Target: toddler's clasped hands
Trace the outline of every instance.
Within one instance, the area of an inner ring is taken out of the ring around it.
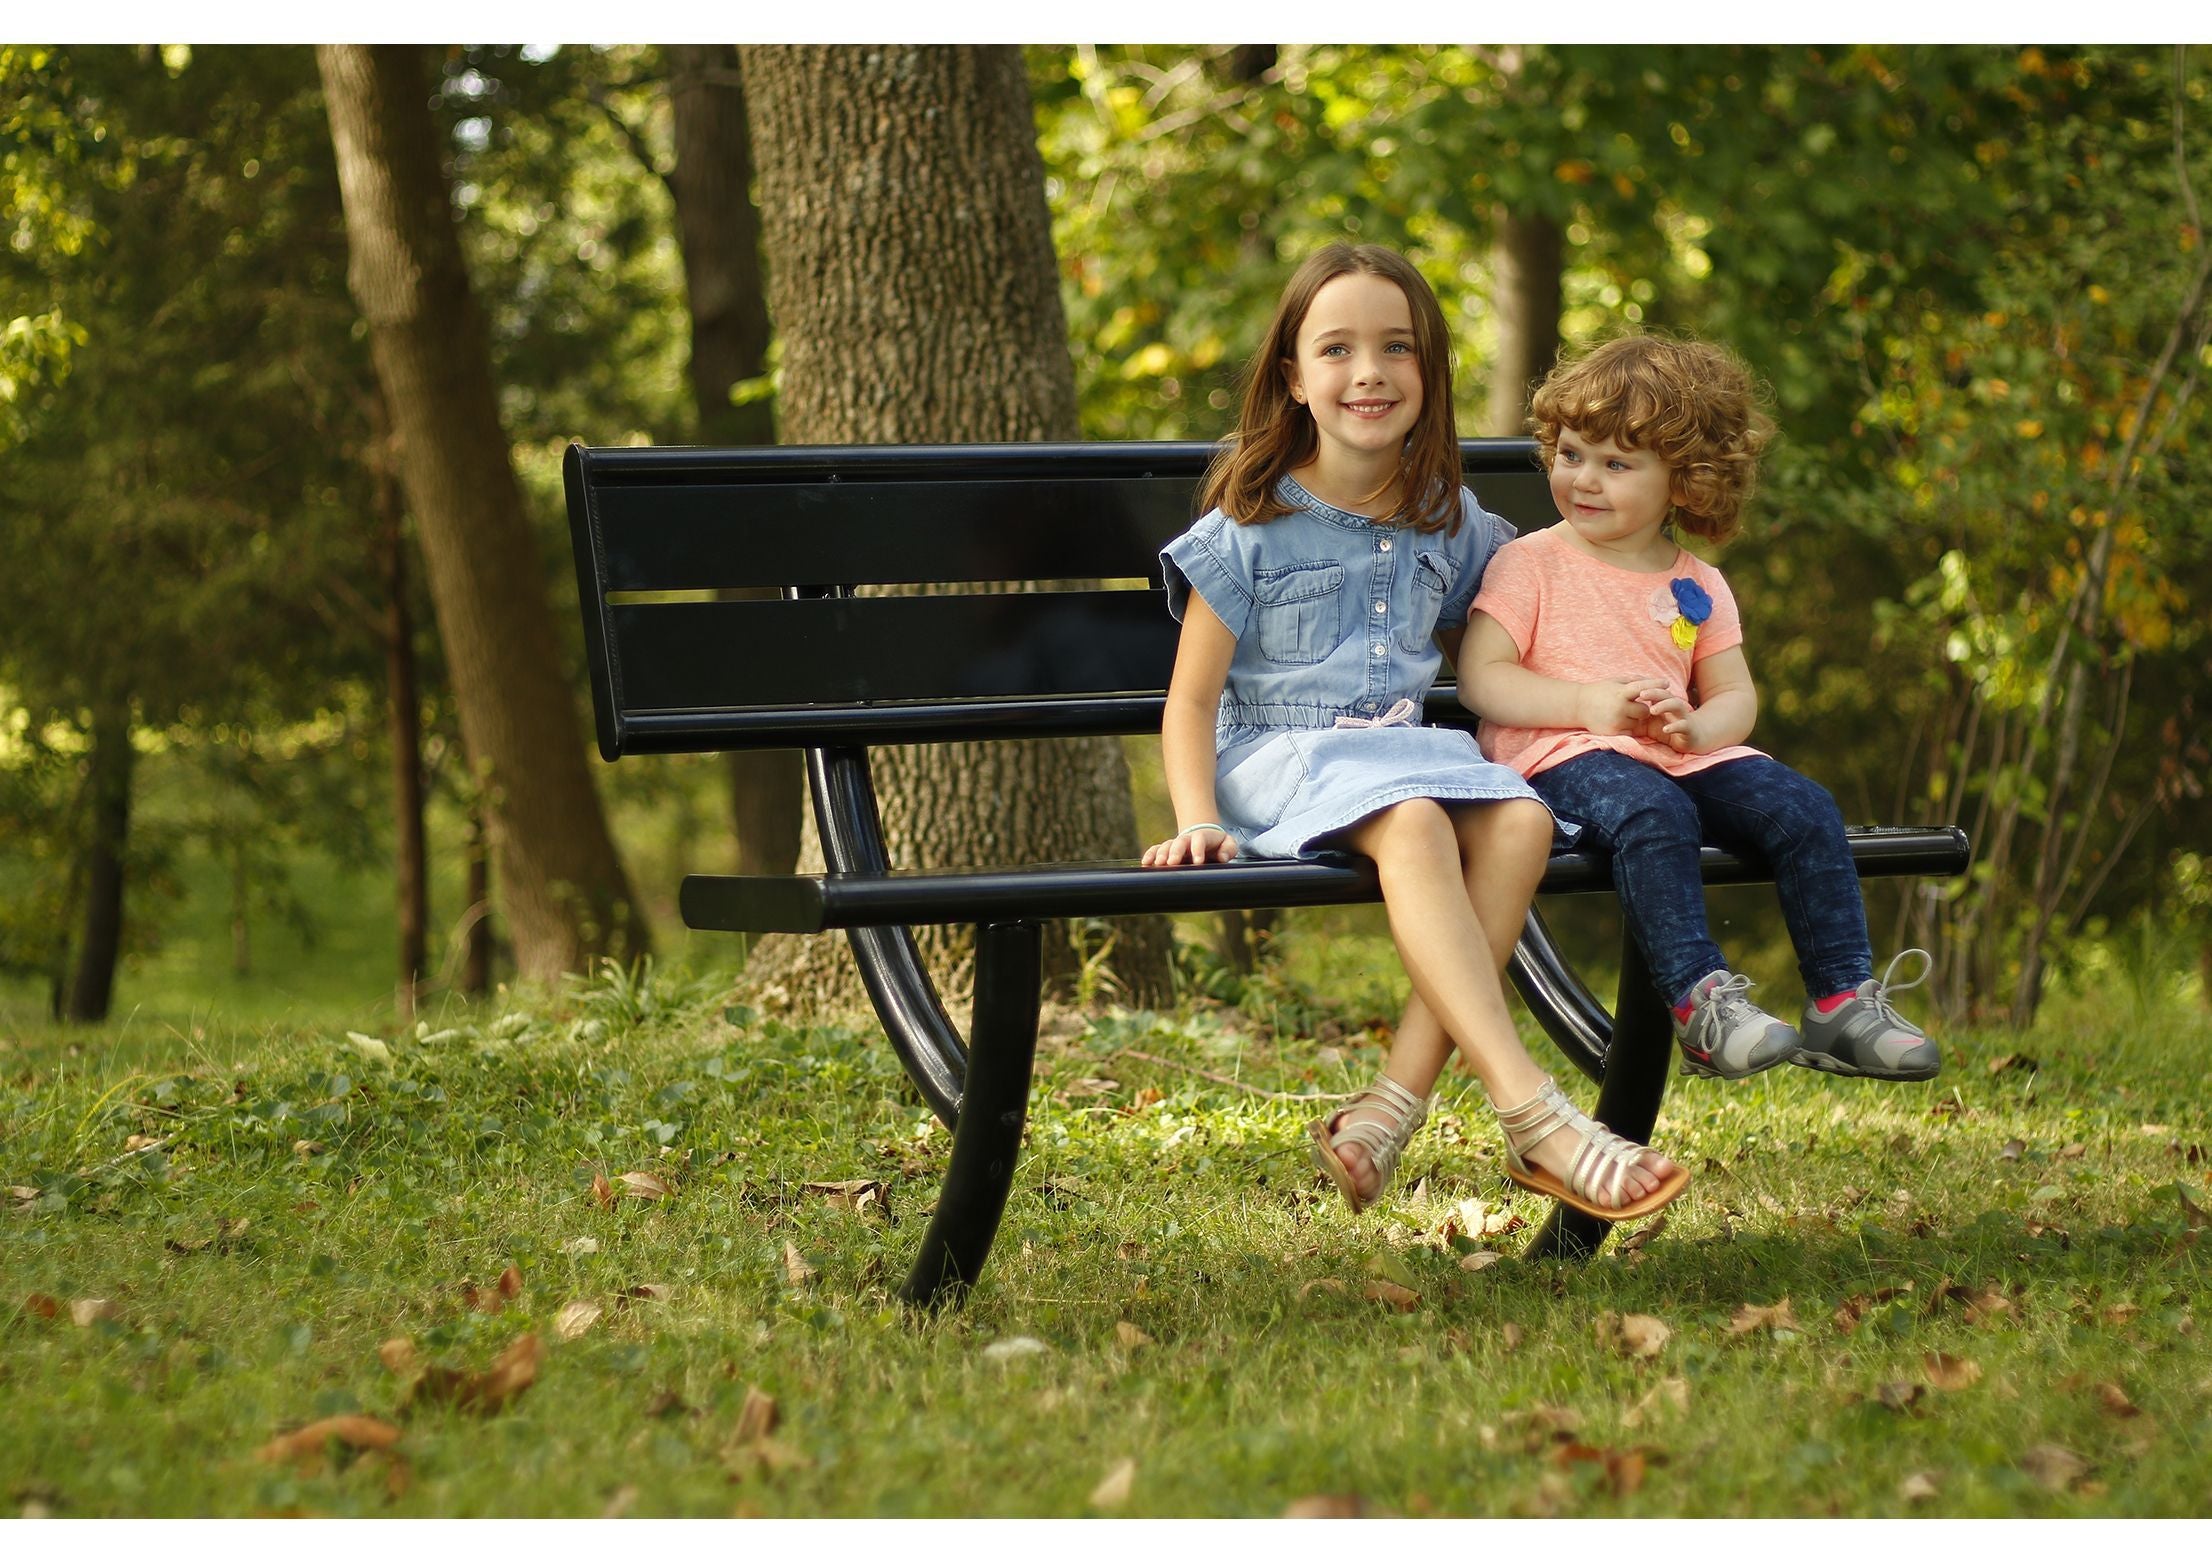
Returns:
[[[1578,704],[1582,727],[1597,734],[1624,734],[1666,745],[1677,752],[1697,752],[1701,749],[1692,728],[1697,711],[1684,696],[1672,692],[1664,682],[1647,679],[1596,680],[1582,685]]]

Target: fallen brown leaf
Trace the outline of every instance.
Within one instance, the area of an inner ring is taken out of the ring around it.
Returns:
[[[1149,1085],[1140,1089],[1133,1097],[1131,1106],[1124,1113],[1134,1113],[1139,1112],[1164,1100],[1165,1093],[1158,1087]]]
[[[121,1308],[111,1300],[103,1298],[84,1298],[71,1301],[69,1307],[72,1320],[78,1327],[89,1327],[100,1320],[119,1321],[121,1317]]]
[[[1524,1336],[1522,1328],[1515,1322],[1508,1321],[1501,1328],[1500,1336],[1503,1347],[1509,1351],[1517,1349],[1522,1343]]]
[[[361,1415],[342,1415],[317,1420],[290,1434],[277,1437],[257,1450],[257,1459],[270,1464],[292,1461],[307,1464],[321,1459],[329,1443],[334,1441],[356,1450],[386,1450],[401,1437],[401,1429],[375,1418]]]
[[[496,1413],[518,1397],[534,1383],[543,1354],[542,1342],[534,1332],[519,1338],[495,1360],[491,1368],[463,1391],[456,1404],[463,1409],[487,1415]]]
[[[396,1375],[405,1375],[418,1367],[417,1350],[412,1340],[406,1337],[395,1337],[380,1343],[378,1354],[380,1360],[388,1371]]]
[[[618,1196],[643,1200],[655,1200],[668,1197],[672,1192],[671,1186],[657,1174],[645,1171],[632,1171],[619,1174],[615,1192]]]
[[[626,1304],[631,1301],[667,1302],[673,1295],[673,1289],[669,1284],[639,1283],[625,1289],[617,1295],[617,1304]]]
[[[2045,1442],[2030,1448],[2020,1458],[2019,1465],[2040,1486],[2051,1492],[2064,1492],[2089,1470],[2089,1464],[2075,1453],[2060,1445]]]
[[[427,1365],[415,1376],[399,1399],[398,1407],[402,1412],[417,1404],[450,1403],[458,1409],[485,1415],[497,1414],[533,1384],[543,1355],[542,1341],[534,1332],[518,1338],[482,1373],[458,1370],[442,1365]]]
[[[575,1300],[563,1306],[555,1317],[554,1330],[557,1337],[565,1341],[576,1339],[586,1333],[604,1313],[603,1305],[587,1300]]]
[[[1154,1344],[1154,1339],[1136,1325],[1126,1320],[1118,1320],[1115,1326],[1115,1336],[1120,1346],[1131,1351]]]
[[[1939,1351],[1930,1351],[1923,1354],[1923,1365],[1930,1388],[1954,1393],[1969,1388],[1982,1378],[1982,1370],[1977,1363]]]
[[[1596,1318],[1596,1330],[1599,1343],[1636,1359],[1650,1359],[1658,1355],[1671,1337],[1671,1328],[1654,1316],[1639,1314],[1620,1314],[1603,1313]]]
[[[775,1431],[780,1422],[780,1412],[777,1400],[756,1386],[749,1386],[745,1395],[732,1436],[734,1442],[747,1443],[766,1438]]]
[[[2013,1138],[2007,1141],[1999,1152],[1999,1161],[2019,1161],[2027,1148],[2023,1139]]]
[[[1363,1285],[1362,1296],[1368,1300],[1382,1303],[1402,1313],[1412,1312],[1420,1306],[1421,1298],[1418,1292],[1389,1280],[1373,1279]]]
[[[2001,1318],[2015,1313],[2015,1306],[2012,1300],[1992,1287],[1986,1287],[1967,1301],[1965,1311],[1968,1322],[1976,1327],[1986,1327]]]
[[[1884,1287],[1870,1294],[1852,1294],[1834,1311],[1833,1320],[1838,1329],[1847,1334],[1853,1333],[1866,1316],[1874,1307],[1900,1295],[1905,1289],[1894,1287]]]
[[[1463,1254],[1458,1262],[1460,1269],[1471,1272],[1478,1272],[1500,1262],[1504,1258],[1499,1252],[1485,1249]]]
[[[604,1174],[595,1172],[591,1188],[591,1195],[594,1202],[603,1207],[611,1207],[616,1197],[613,1187]]]
[[[2142,1313],[2140,1305],[2128,1301],[2107,1306],[2102,1312],[2102,1317],[2106,1324],[2117,1326],[2126,1324]]]
[[[1881,1405],[1895,1411],[1908,1411],[1923,1398],[1924,1387],[1917,1382],[1887,1381],[1879,1385],[1875,1392],[1875,1400]]]
[[[1284,1519],[1354,1519],[1364,1517],[1368,1511],[1364,1499],[1356,1494],[1314,1494],[1293,1500],[1284,1510]]]
[[[2069,1143],[2061,1148],[2059,1155],[2061,1159],[2068,1160],[2080,1159],[2086,1156],[2087,1148],[2083,1142]]]
[[[1627,1254],[1637,1253],[1666,1230],[1669,1215],[1663,1211],[1650,1222],[1629,1235],[1621,1244],[1621,1252]]]
[[[503,1299],[512,1300],[519,1296],[522,1290],[522,1278],[518,1267],[511,1264],[501,1274],[496,1284],[497,1292]]]
[[[2101,1382],[2094,1389],[2102,1407],[2111,1415],[2122,1418],[2132,1418],[2140,1415],[2140,1409],[2130,1399],[2123,1388],[2113,1382]]]
[[[161,1138],[140,1134],[134,1134],[127,1137],[123,1149],[127,1154],[161,1144]]]
[[[813,1281],[818,1274],[817,1269],[808,1263],[792,1243],[786,1241],[783,1253],[783,1267],[788,1282],[795,1287],[802,1287]]]
[[[1300,1288],[1298,1296],[1302,1300],[1317,1290],[1340,1294],[1346,1291],[1346,1285],[1342,1280],[1335,1278],[1316,1278],[1303,1283]]]
[[[298,1139],[293,1145],[292,1150],[298,1157],[305,1159],[321,1153],[325,1148],[323,1143],[309,1139]]]
[[[1671,1405],[1676,1412],[1687,1412],[1690,1385],[1685,1377],[1669,1376],[1660,1380],[1623,1415],[1623,1424],[1630,1428],[1640,1427],[1663,1403]]]
[[[1110,1469],[1089,1495],[1087,1502],[1092,1508],[1106,1510],[1117,1509],[1126,1504],[1132,1493],[1137,1464],[1133,1458],[1123,1458]]]
[[[1897,1494],[1900,1501],[1906,1503],[1924,1502],[1938,1497],[1939,1489],[1931,1474],[1924,1472],[1914,1472],[1906,1476],[1898,1485]]]
[[[49,1295],[35,1292],[26,1296],[23,1306],[24,1312],[39,1318],[51,1320],[56,1318],[60,1311],[59,1301]]]
[[[1727,1335],[1741,1335],[1763,1329],[1770,1330],[1795,1330],[1800,1328],[1794,1315],[1790,1298],[1786,1296],[1774,1305],[1745,1304],[1740,1306],[1725,1328]]]
[[[800,1187],[807,1193],[822,1196],[829,1207],[852,1212],[863,1217],[888,1223],[890,1219],[887,1187],[879,1180],[858,1179],[832,1182],[807,1182]]]

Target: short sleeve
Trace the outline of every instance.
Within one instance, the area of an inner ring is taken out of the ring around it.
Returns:
[[[1542,572],[1531,544],[1524,542],[1499,547],[1480,576],[1480,591],[1474,596],[1468,613],[1484,612],[1506,630],[1521,655],[1525,658],[1533,641],[1541,598]]]
[[[1466,559],[1451,592],[1440,605],[1438,620],[1439,626],[1463,626],[1485,577],[1486,568],[1497,551],[1517,535],[1512,524],[1483,508],[1471,491],[1463,487],[1460,491],[1463,517],[1460,533]]]
[[[1244,550],[1238,547],[1235,524],[1216,508],[1163,548],[1160,555],[1170,614],[1180,623],[1184,618],[1189,594],[1194,590],[1234,636],[1241,638],[1250,618],[1252,606],[1251,570]]]
[[[1717,569],[1700,562],[1694,573],[1712,599],[1712,611],[1706,622],[1700,626],[1692,655],[1692,665],[1710,655],[1741,645],[1744,638],[1738,608],[1726,580]]]

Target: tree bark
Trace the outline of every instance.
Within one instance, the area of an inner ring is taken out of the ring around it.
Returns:
[[[1020,50],[1008,47],[741,47],[760,185],[771,311],[783,342],[779,423],[784,439],[807,444],[1020,441],[1075,438],[1080,427],[1029,88]],[[875,752],[875,776],[895,861],[916,867],[1133,855],[1136,844],[1128,775],[1118,740],[1098,739],[889,748]],[[1110,936],[1112,973],[1129,999],[1155,1003],[1170,991],[1166,921],[1127,919],[1107,934],[1047,936],[1048,973],[1067,988]],[[754,966],[798,1001],[856,1004],[860,987],[838,944],[764,940]],[[922,947],[950,991],[968,987],[969,930],[920,930]],[[809,818],[801,863],[821,862]]]
[[[413,1019],[425,963],[429,912],[420,696],[408,586],[403,498],[394,468],[388,416],[380,398],[371,398],[375,437],[372,472],[375,508],[380,528],[380,567],[384,586],[388,716],[393,774],[394,867],[398,971],[395,1007],[402,1023]]]
[[[752,196],[752,157],[740,67],[733,45],[663,45],[669,71],[676,163],[669,180],[678,223],[692,328],[690,374],[700,443],[714,445],[770,444],[775,438],[773,403],[764,399],[733,406],[730,388],[764,373],[770,330],[760,263],[760,218]],[[788,874],[798,863],[804,778],[798,751],[731,751],[725,757],[737,847],[737,872],[744,874]],[[756,589],[734,589],[730,597],[773,595]]]
[[[399,475],[416,522],[469,760],[488,776],[491,844],[520,976],[549,982],[603,954],[625,960],[647,948],[647,938],[589,776],[573,698],[564,678],[536,549],[500,426],[483,321],[470,290],[443,176],[423,51],[415,46],[321,46],[317,50],[337,156],[350,249],[349,284],[370,330],[371,353],[397,435]]]
[[[463,962],[459,983],[463,992],[478,998],[490,992],[494,941],[490,913],[490,867],[486,838],[486,818],[480,801],[470,807],[465,848],[465,895]]]
[[[64,1019],[79,1022],[101,1022],[109,1014],[124,930],[125,894],[125,856],[130,820],[132,785],[135,766],[129,701],[111,699],[95,709],[88,769],[89,830],[85,852],[82,936],[68,990]]]
[[[1493,437],[1516,436],[1526,433],[1528,399],[1534,384],[1547,374],[1558,354],[1562,297],[1563,233],[1557,221],[1540,213],[1524,213],[1501,207],[1497,212],[1492,254],[1493,310],[1497,325],[1497,354],[1492,369],[1483,433]]]

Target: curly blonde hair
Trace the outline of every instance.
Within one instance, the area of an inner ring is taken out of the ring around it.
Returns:
[[[1672,471],[1675,526],[1694,536],[1722,543],[1737,534],[1743,509],[1755,491],[1759,457],[1777,429],[1762,407],[1767,395],[1743,361],[1725,347],[1692,339],[1640,334],[1615,338],[1559,360],[1532,398],[1530,425],[1544,469],[1552,467],[1562,429],[1657,455]]]

